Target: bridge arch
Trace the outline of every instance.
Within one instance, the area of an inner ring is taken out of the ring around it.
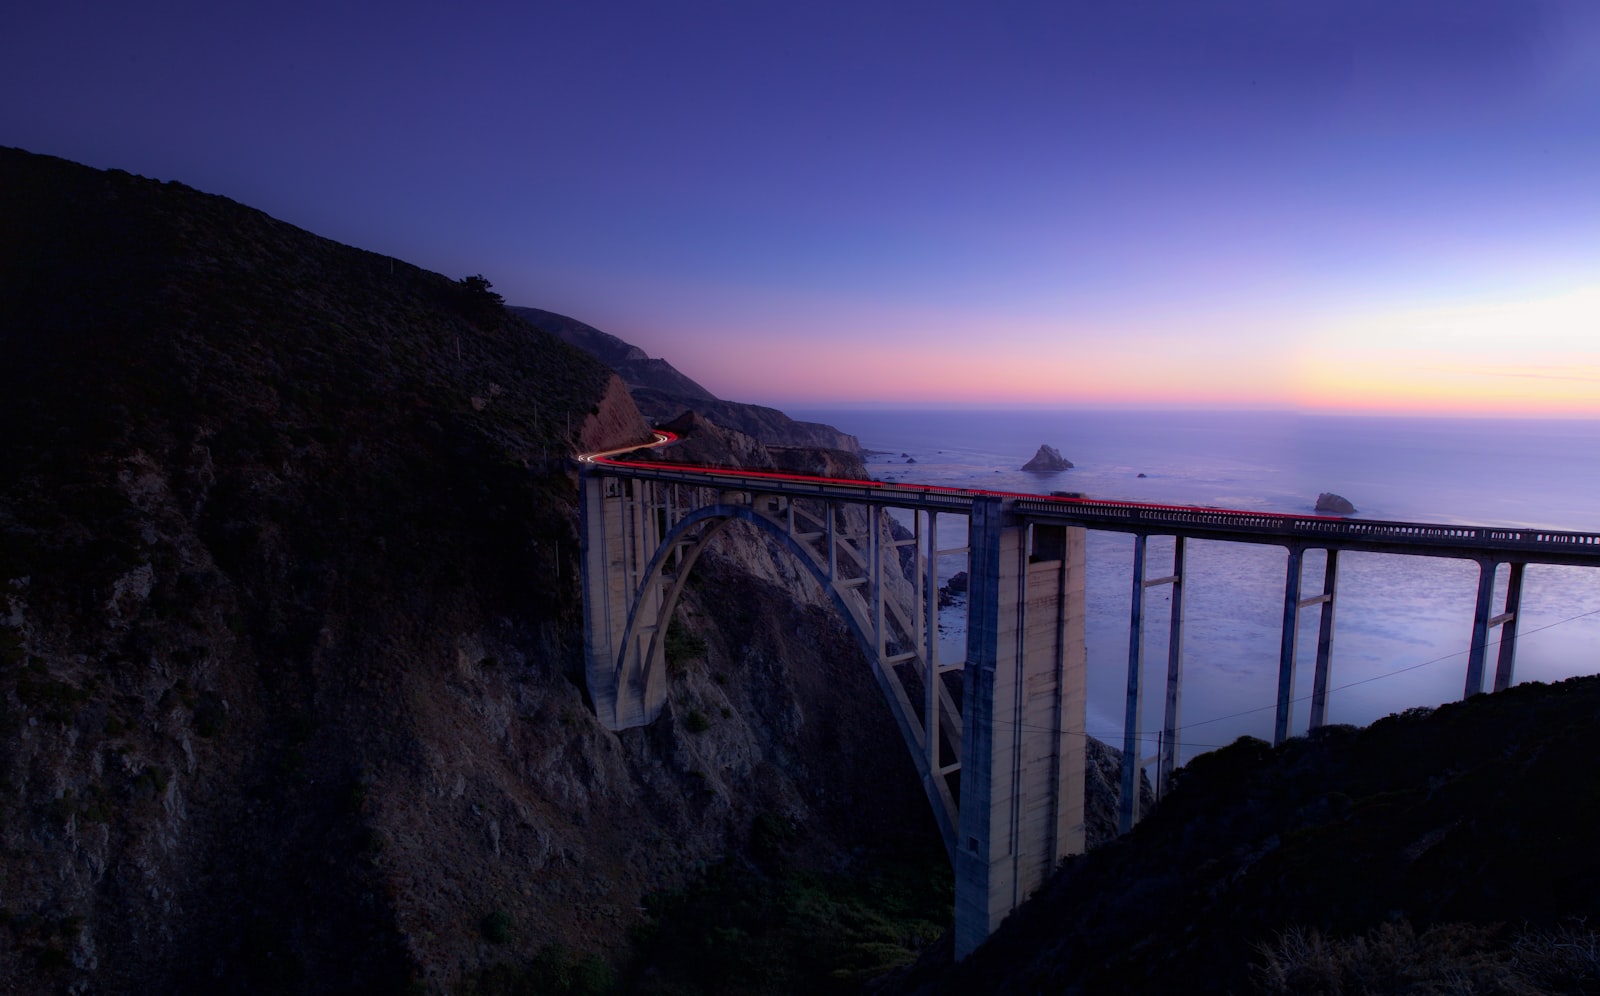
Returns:
[[[665,633],[693,568],[712,540],[736,521],[754,526],[792,556],[817,583],[842,618],[864,654],[914,762],[948,853],[953,860],[957,818],[955,800],[942,776],[931,769],[925,744],[924,724],[911,712],[908,694],[886,666],[884,649],[872,622],[873,608],[865,593],[875,590],[884,598],[881,585],[843,585],[836,573],[829,577],[829,565],[795,539],[785,527],[745,505],[717,503],[696,508],[671,525],[645,567],[628,612],[621,639],[623,648],[642,643],[642,692],[645,702],[665,703],[666,693]],[[626,680],[625,654],[612,672],[618,682]]]
[[[886,492],[879,483],[796,478],[754,472],[686,474],[674,468],[620,465],[585,472],[580,476],[586,679],[597,718],[613,731],[648,724],[667,703],[664,632],[689,575],[711,540],[735,522],[747,522],[784,549],[817,581],[862,647],[915,764],[955,872],[955,952],[963,958],[1042,882],[1061,857],[1084,849],[1084,530],[1015,513],[1016,502],[997,496],[934,491]],[[961,552],[969,558],[966,658],[949,663],[939,660],[937,569],[940,555]],[[891,536],[882,519],[890,506],[916,512],[911,538]],[[964,519],[959,550],[940,548],[937,521],[949,513]],[[914,547],[916,567],[907,586],[899,561],[903,548]]]

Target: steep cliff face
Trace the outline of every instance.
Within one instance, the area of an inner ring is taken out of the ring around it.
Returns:
[[[613,735],[597,726],[582,691],[574,482],[562,463],[575,449],[639,438],[643,430],[613,377],[592,359],[511,318],[465,286],[394,260],[332,244],[231,202],[181,187],[0,151],[0,337],[11,361],[0,372],[0,988],[16,991],[336,991],[452,988],[490,965],[526,966],[543,951],[623,953],[647,895],[690,881],[703,866],[744,848],[758,817],[782,818],[812,838],[814,861],[837,860],[904,816],[890,808],[918,791],[825,747],[836,736],[862,756],[894,758],[854,710],[876,693],[864,672],[833,665],[836,625],[739,580],[699,625],[708,650],[675,668],[669,713],[651,727]],[[741,613],[728,637],[718,625],[724,608]]]
[[[779,469],[786,472],[811,476],[852,480],[868,480],[870,476],[859,453],[840,449],[808,447],[768,446],[768,451]]]
[[[664,422],[692,412],[772,446],[821,448],[841,450],[858,456],[863,452],[855,437],[823,424],[795,420],[771,407],[721,400],[663,359],[649,357],[643,350],[617,337],[569,317],[536,308],[518,306],[508,309],[532,324],[589,353],[614,370],[623,378],[641,411],[656,422]]]
[[[648,425],[639,414],[622,379],[614,375],[607,379],[603,394],[582,422],[578,432],[578,448],[583,452],[611,448],[633,442],[647,442],[652,438]]]
[[[675,419],[660,423],[661,427],[674,433],[680,438],[672,445],[652,452],[650,459],[703,466],[763,470],[777,470],[777,464],[766,446],[756,439],[736,430],[726,428],[694,412],[686,412]]]

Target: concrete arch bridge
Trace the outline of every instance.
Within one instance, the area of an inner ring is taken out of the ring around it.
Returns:
[[[747,522],[784,550],[818,582],[861,646],[912,758],[955,871],[956,957],[965,957],[1041,884],[1061,857],[1083,851],[1086,730],[1085,533],[1089,528],[1131,533],[1135,540],[1120,826],[1131,829],[1140,770],[1153,765],[1160,785],[1175,767],[1181,729],[1184,550],[1188,538],[1275,545],[1287,550],[1275,740],[1286,739],[1291,724],[1300,611],[1314,607],[1321,613],[1309,725],[1324,724],[1330,682],[1339,551],[1347,549],[1474,560],[1481,570],[1463,694],[1483,691],[1490,630],[1501,631],[1493,689],[1512,684],[1523,567],[1530,563],[1600,567],[1600,534],[1354,520],[1037,496],[617,460],[609,453],[582,456],[582,573],[588,689],[600,721],[614,731],[650,723],[666,703],[665,631],[684,584],[708,543],[732,522]],[[1168,667],[1158,755],[1141,758],[1145,592],[1170,585]],[[940,563],[947,557],[965,557],[969,577],[966,652],[960,660],[941,659],[938,632]],[[1144,549],[1150,536],[1175,536],[1170,572],[1149,577]],[[1302,595],[1302,560],[1307,549],[1327,550],[1321,591]],[[1491,608],[1499,566],[1509,565],[1505,601],[1499,613]],[[889,508],[910,516],[909,535],[885,528]]]

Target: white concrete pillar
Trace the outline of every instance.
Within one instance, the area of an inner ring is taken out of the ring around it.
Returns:
[[[978,946],[1006,916],[1040,886],[1061,857],[1084,850],[1083,792],[1085,759],[1084,530],[1041,525],[1032,536],[1026,523],[1012,519],[998,498],[978,498],[972,510],[967,663],[964,674],[961,803],[955,862],[956,885],[955,956],[962,959]]]

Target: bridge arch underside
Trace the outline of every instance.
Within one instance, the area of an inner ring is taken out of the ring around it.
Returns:
[[[692,570],[714,540],[736,522],[748,523],[802,567],[824,592],[864,654],[911,756],[948,854],[953,855],[958,827],[959,777],[963,727],[959,704],[960,685],[941,675],[942,670],[960,674],[960,666],[940,669],[928,644],[937,641],[937,601],[923,605],[921,575],[906,578],[899,551],[916,540],[895,541],[877,510],[830,501],[764,497],[749,503],[715,502],[673,514],[664,507],[639,509],[637,520],[660,537],[642,537],[653,550],[636,572],[627,610],[613,649],[604,660],[589,659],[589,685],[599,711],[602,698],[613,698],[613,729],[652,721],[666,704],[668,687],[665,653],[666,631]]]

